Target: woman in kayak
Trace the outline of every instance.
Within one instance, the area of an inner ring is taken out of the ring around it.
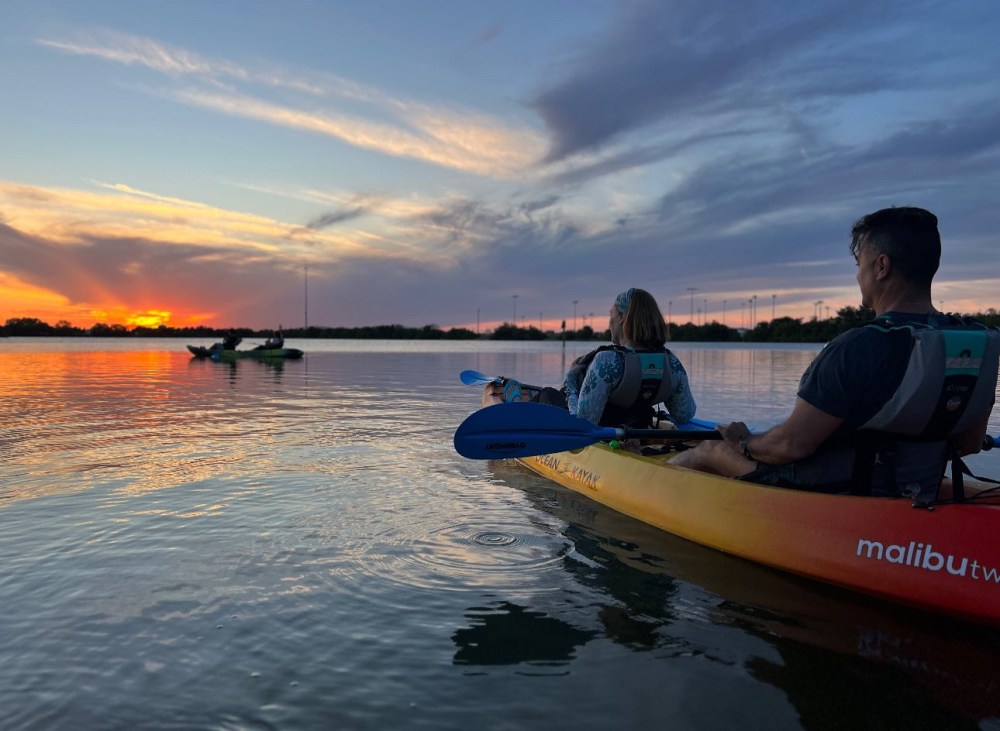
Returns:
[[[683,366],[674,354],[666,348],[667,330],[661,311],[652,295],[642,289],[632,288],[617,296],[610,309],[609,325],[613,345],[601,347],[577,359],[567,373],[561,390],[545,387],[534,400],[567,408],[572,414],[604,426],[648,427],[652,422],[655,404],[665,403],[672,418],[679,422],[691,421],[697,408]],[[504,398],[508,401],[520,399],[518,384],[511,380],[505,387]]]
[[[272,333],[265,341],[261,349],[282,349],[284,346],[284,339],[281,326],[280,325],[277,331]]]

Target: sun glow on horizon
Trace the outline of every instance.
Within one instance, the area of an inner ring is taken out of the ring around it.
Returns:
[[[170,326],[172,312],[164,310],[148,310],[144,312],[135,312],[125,318],[124,324],[127,326],[156,328],[161,325]]]

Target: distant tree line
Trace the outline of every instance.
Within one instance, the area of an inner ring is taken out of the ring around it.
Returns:
[[[0,336],[109,337],[158,337],[221,338],[231,331],[244,338],[255,337],[263,338],[271,334],[273,329],[234,328],[190,327],[173,327],[162,325],[155,327],[138,326],[131,328],[118,324],[111,325],[99,323],[87,328],[76,327],[65,321],[59,321],[54,326],[35,318],[10,318],[0,329]],[[317,338],[330,339],[343,338],[366,339],[478,339],[478,334],[464,328],[440,329],[435,324],[416,328],[394,324],[353,328],[331,327],[287,328],[282,330],[286,338]]]
[[[753,329],[736,329],[715,321],[701,325],[668,323],[669,340],[678,342],[826,342],[849,329],[873,319],[873,311],[859,307],[846,307],[837,311],[835,318],[805,320],[785,317],[759,323]],[[466,328],[453,328],[444,330],[433,324],[415,328],[397,324],[349,328],[345,327],[326,327],[290,328],[282,330],[287,338],[306,339],[386,339],[429,340],[541,340],[610,341],[610,331],[596,331],[589,326],[573,331],[554,332],[504,323],[490,333],[481,335]],[[99,323],[87,328],[78,328],[63,319],[52,325],[35,318],[9,318],[0,329],[0,336],[113,337],[158,337],[221,338],[231,330],[244,338],[265,338],[273,331],[248,328],[172,327],[161,325],[154,328],[138,326],[131,328],[118,324],[111,325]],[[987,324],[1000,327],[1000,311],[990,309],[972,316]]]

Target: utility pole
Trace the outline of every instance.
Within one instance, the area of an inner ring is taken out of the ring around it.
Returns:
[[[693,301],[694,293],[699,290],[696,289],[698,288],[688,287],[687,290],[690,294],[690,321],[693,326],[695,324],[694,319],[694,303]]]
[[[513,305],[513,324],[516,329],[517,326],[517,309],[516,307],[518,294],[512,295]]]
[[[775,318],[775,310],[776,294],[772,294],[772,324]]]
[[[726,308],[727,300],[723,299],[722,312],[722,323],[725,327],[726,323]]]

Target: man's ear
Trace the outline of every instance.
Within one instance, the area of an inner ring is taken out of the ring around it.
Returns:
[[[883,280],[888,276],[892,268],[891,258],[886,253],[880,253],[876,258],[875,263],[877,280]]]

